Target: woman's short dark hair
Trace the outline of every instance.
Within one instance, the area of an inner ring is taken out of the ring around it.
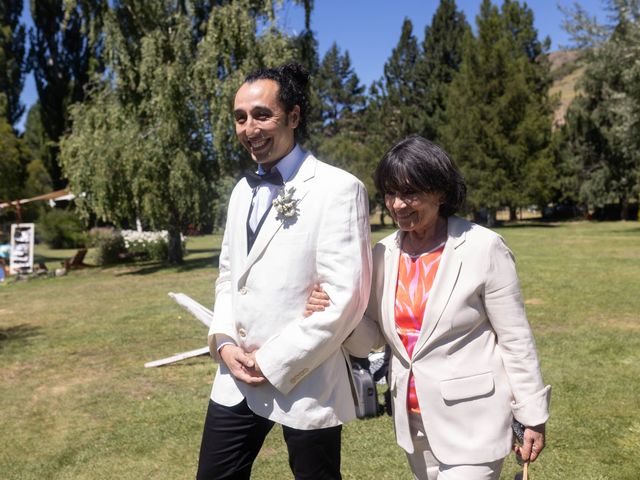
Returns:
[[[279,86],[278,99],[284,107],[286,113],[290,113],[297,104],[300,109],[300,116],[298,126],[294,131],[295,139],[299,142],[307,137],[307,118],[310,105],[308,89],[309,87],[309,74],[303,66],[297,63],[289,63],[273,68],[269,68],[259,69],[249,74],[245,79],[245,83],[251,83],[258,80],[271,80],[276,82]]]
[[[445,217],[451,216],[463,207],[466,197],[466,187],[463,177],[453,161],[441,147],[418,135],[414,135],[406,138],[395,145],[383,156],[376,169],[374,179],[376,187],[382,195],[392,192],[405,192],[409,191],[431,193],[444,193],[444,203],[440,206],[439,215]]]

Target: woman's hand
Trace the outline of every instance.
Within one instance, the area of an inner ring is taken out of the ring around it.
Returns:
[[[315,312],[325,311],[325,307],[331,306],[330,298],[322,288],[319,284],[316,284],[310,296],[307,301],[305,308],[304,317],[309,317]]]
[[[523,444],[514,446],[515,453],[521,457],[523,461],[534,462],[544,448],[545,444],[545,424],[544,424],[533,427],[525,427],[524,434]]]

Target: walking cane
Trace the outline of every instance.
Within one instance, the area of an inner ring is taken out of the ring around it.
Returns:
[[[524,440],[524,425],[514,419],[512,423],[512,428],[516,442],[522,445]],[[523,471],[516,474],[513,480],[528,480],[528,473],[529,461],[522,462],[522,457],[516,456],[518,463],[523,466]]]

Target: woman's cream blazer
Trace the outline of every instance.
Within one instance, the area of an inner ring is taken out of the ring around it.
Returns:
[[[444,464],[473,464],[489,462],[505,457],[512,447],[511,421],[513,417],[528,427],[547,422],[550,390],[543,382],[534,340],[525,312],[513,255],[499,235],[492,231],[452,215],[448,220],[448,237],[426,308],[421,333],[410,358],[396,331],[394,306],[402,232],[395,232],[374,246],[372,290],[366,316],[344,345],[355,356],[365,356],[371,347],[381,346],[386,341],[392,349],[390,385],[397,442],[407,452],[413,451],[406,405],[409,375],[412,370],[415,377],[416,391],[428,440],[437,459]]]

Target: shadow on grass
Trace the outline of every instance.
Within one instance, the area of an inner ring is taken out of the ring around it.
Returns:
[[[541,220],[530,221],[522,220],[515,223],[499,221],[491,228],[524,228],[528,227],[535,228],[553,228],[558,227],[558,221],[552,220],[547,221]],[[388,224],[383,226],[378,224],[371,224],[371,231],[375,232],[387,229],[393,230],[398,228],[392,224]],[[486,223],[477,223],[480,225],[487,227]]]
[[[48,256],[37,254],[34,257],[34,264],[43,263],[55,262],[62,263],[67,259],[71,257],[67,256]]]
[[[131,270],[126,272],[117,273],[116,276],[141,275],[148,275],[167,270],[174,270],[179,273],[192,271],[205,268],[217,267],[220,253],[219,249],[212,250],[210,249],[206,249],[201,252],[212,252],[213,256],[195,258],[191,259],[188,258],[183,261],[183,264],[177,266],[166,263],[150,263],[141,265],[136,269],[136,264],[131,264]],[[195,250],[190,250],[190,253],[195,253]]]
[[[538,221],[530,222],[523,221],[518,223],[505,223],[499,222],[492,228],[508,228],[512,229],[517,228],[555,228],[559,225],[555,224],[547,223],[542,221]]]
[[[218,251],[218,249],[204,248],[196,249],[192,248],[188,248],[187,250],[187,254],[189,255],[193,254],[206,253],[214,252]]]
[[[610,233],[623,234],[639,234],[640,232],[640,226],[638,227],[637,227],[629,229],[625,229],[615,230]]]
[[[22,324],[5,328],[0,328],[0,351],[11,342],[19,342],[24,343],[29,339],[40,334],[40,327],[36,327],[29,324]]]

